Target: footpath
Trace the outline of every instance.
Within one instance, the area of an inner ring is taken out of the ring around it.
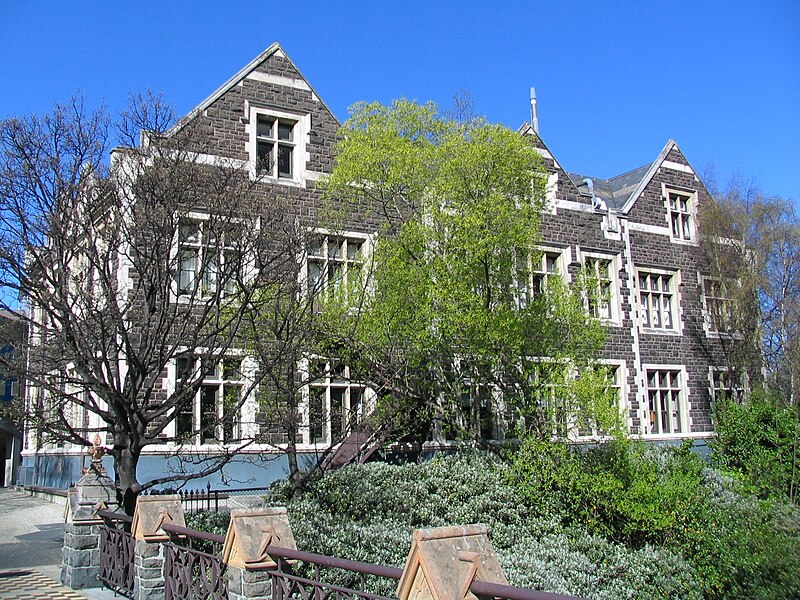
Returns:
[[[0,600],[35,600],[42,599],[75,600],[110,600],[116,597],[112,591],[106,589],[72,590],[60,584],[60,566],[64,526],[64,506],[33,497],[11,488],[0,488]]]

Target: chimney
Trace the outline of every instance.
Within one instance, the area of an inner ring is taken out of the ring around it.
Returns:
[[[531,117],[531,125],[534,131],[538,135],[539,133],[539,128],[537,108],[537,104],[535,87],[531,87],[530,90]]]

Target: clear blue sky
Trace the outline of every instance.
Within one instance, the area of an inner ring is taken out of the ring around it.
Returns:
[[[673,138],[700,172],[713,163],[721,181],[736,173],[756,181],[766,193],[800,199],[800,1],[720,2],[500,2],[372,1],[153,2],[0,0],[0,117],[50,110],[53,104],[81,91],[92,104],[103,102],[113,113],[123,109],[130,91],[160,90],[181,114],[187,112],[273,42],[278,41],[341,121],[347,116],[347,107],[358,100],[388,101],[402,96],[447,105],[461,88],[472,94],[477,112],[516,129],[529,117],[529,87],[537,86],[541,135],[565,169],[607,178],[654,160],[668,139]]]

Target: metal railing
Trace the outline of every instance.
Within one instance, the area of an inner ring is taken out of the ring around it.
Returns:
[[[99,526],[100,532],[100,569],[98,577],[104,586],[126,597],[132,598],[134,589],[134,552],[135,542],[130,529],[132,521],[131,517],[125,514],[101,510],[97,513],[103,520],[103,524]]]
[[[227,600],[226,565],[222,562],[221,549],[224,542],[224,536],[207,533],[175,525],[165,524],[161,527],[170,537],[169,542],[164,542],[165,552],[164,574],[165,582],[165,600],[180,600],[188,598],[199,600]]]
[[[579,598],[552,593],[522,588],[499,584],[477,581],[473,581],[470,587],[470,591],[481,600],[580,600]]]
[[[265,551],[277,565],[265,571],[271,578],[273,600],[300,598],[317,600],[328,598],[371,600],[391,600],[402,573],[402,569],[323,555],[275,546],[268,546]],[[171,524],[165,524],[161,527],[169,536],[169,541],[163,542],[165,549],[164,575],[165,583],[165,600],[178,600],[188,598],[200,600],[228,600],[226,567],[221,557],[225,537]],[[130,531],[132,518],[124,514],[106,511],[97,511],[105,523],[101,526],[100,581],[107,587],[129,598],[133,596],[134,582],[134,540]],[[577,600],[573,597],[498,584],[474,581],[469,589],[479,600]]]
[[[402,575],[401,569],[333,557],[274,546],[268,546],[265,550],[278,566],[268,571],[272,579],[272,588],[273,600],[281,600],[298,597],[311,599],[332,598],[364,599],[369,600],[391,600],[391,597],[374,592],[376,580],[383,580],[386,589],[386,580],[392,580],[393,588]],[[350,574],[350,583],[341,584],[329,579],[342,579],[342,573]],[[340,577],[336,577],[332,570],[338,570]],[[329,581],[323,580],[327,576]]]

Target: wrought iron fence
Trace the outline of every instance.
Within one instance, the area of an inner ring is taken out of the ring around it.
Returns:
[[[221,548],[224,541],[224,536],[212,534],[174,525],[165,524],[161,527],[170,537],[169,541],[164,543],[165,549],[164,575],[165,579],[165,600],[180,600],[188,598],[199,600],[227,600],[226,567],[221,558]]]
[[[223,511],[228,511],[234,508],[245,508],[265,506],[265,500],[269,493],[269,488],[263,487],[230,488],[218,489],[212,489],[210,482],[204,489],[178,490],[171,489],[159,490],[149,490],[143,493],[147,495],[153,495],[176,494],[180,496],[185,513],[190,514],[206,511],[218,512]]]
[[[132,597],[134,589],[134,551],[135,543],[130,529],[132,521],[131,517],[124,514],[100,510],[97,514],[105,521],[99,526],[100,532],[100,569],[98,578],[104,586],[126,597]]]

